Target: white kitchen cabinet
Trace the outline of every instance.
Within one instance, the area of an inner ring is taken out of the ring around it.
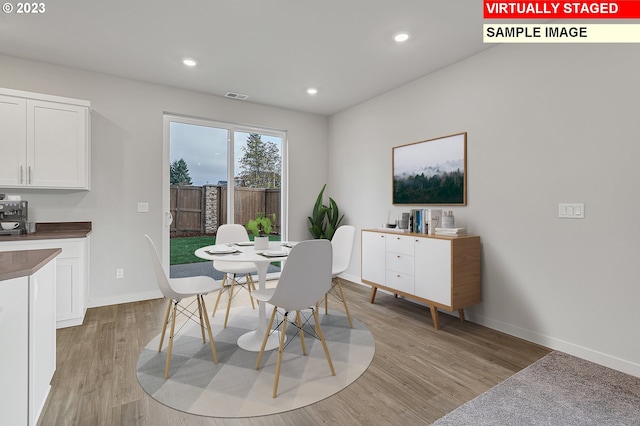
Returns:
[[[389,232],[372,230],[362,230],[362,281],[372,286],[370,302],[374,303],[376,293],[379,288],[401,296],[427,304],[430,308],[435,329],[439,329],[438,308],[458,312],[460,319],[464,321],[464,308],[480,302],[481,293],[480,282],[480,238],[476,236],[455,237],[435,236],[422,234]]]
[[[55,248],[62,248],[62,253],[57,257],[56,278],[56,292],[53,298],[56,302],[56,328],[62,328],[82,324],[87,307],[89,276],[89,237],[82,238],[36,240],[26,241],[6,241],[0,247],[0,251],[29,250]]]
[[[18,91],[7,89],[0,89],[0,150],[10,154],[0,160],[0,186],[5,187],[18,188],[22,187],[56,189],[90,189],[90,103],[85,101]]]
[[[7,187],[13,187],[24,186],[21,181],[21,174],[26,166],[26,100],[22,98],[4,96],[0,95],[0,145],[1,149],[0,162],[0,186]]]
[[[56,261],[54,258],[29,278],[29,304],[30,308],[29,319],[29,425],[35,425],[45,403],[51,387],[51,380],[56,370],[56,303],[55,299],[56,293]]]
[[[29,312],[28,307],[29,300],[28,283],[29,277],[21,277],[0,282],[0,334],[4,343],[2,362],[0,362],[0,375],[3,386],[2,396],[0,400],[0,407],[4,424],[13,425],[26,425],[28,420],[28,368],[29,364],[28,345],[29,340],[28,327]],[[4,386],[11,386],[5,390]]]
[[[1,386],[0,410],[3,424],[12,425],[35,425],[45,403],[51,387],[51,381],[56,369],[55,293],[55,272],[56,262],[54,257],[30,275],[0,281],[0,335],[5,343],[0,368]],[[23,251],[7,254],[19,262],[25,258]]]

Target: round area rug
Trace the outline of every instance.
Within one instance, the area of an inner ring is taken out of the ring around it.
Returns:
[[[243,350],[237,346],[237,337],[256,328],[258,312],[249,306],[231,309],[227,329],[221,327],[225,316],[220,314],[210,319],[219,361],[218,365],[214,363],[209,343],[203,344],[198,324],[189,321],[177,332],[173,346],[169,379],[163,380],[168,340],[166,336],[163,351],[157,352],[160,335],[152,339],[141,352],[137,365],[137,377],[142,388],[153,398],[163,404],[175,409],[197,415],[216,417],[249,417],[275,414],[306,406],[331,396],[354,382],[369,367],[375,352],[375,344],[372,334],[362,323],[353,318],[354,326],[352,330],[344,313],[330,310],[328,315],[323,315],[324,309],[319,309],[321,325],[336,374],[331,375],[320,341],[305,333],[307,356],[302,355],[300,340],[296,335],[297,327],[287,326],[287,343],[283,355],[277,398],[272,398],[277,350],[265,351],[259,371],[254,368],[259,353]],[[313,329],[313,318],[307,326]],[[267,305],[268,317],[272,309]]]

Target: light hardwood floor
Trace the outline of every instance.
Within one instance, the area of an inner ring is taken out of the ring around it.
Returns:
[[[135,368],[139,353],[149,340],[160,332],[166,303],[161,299],[88,309],[83,326],[57,330],[57,370],[52,382],[52,388],[38,425],[297,425],[408,425],[429,424],[547,354],[550,349],[447,315],[441,314],[441,330],[435,331],[427,308],[379,291],[374,305],[369,303],[369,287],[342,281],[352,316],[365,324],[375,336],[376,352],[371,365],[365,373],[351,385],[334,396],[307,407],[272,416],[238,419],[210,418],[191,415],[168,408],[149,397],[138,385]],[[329,309],[342,310],[341,302],[330,296]],[[244,296],[234,301],[234,305],[250,302]],[[209,296],[206,308],[213,309],[213,299]],[[216,315],[224,315],[223,309]]]

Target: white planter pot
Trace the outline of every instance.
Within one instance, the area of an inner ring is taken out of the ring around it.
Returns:
[[[254,240],[254,244],[255,250],[267,250],[269,247],[269,238],[267,237],[255,237]]]

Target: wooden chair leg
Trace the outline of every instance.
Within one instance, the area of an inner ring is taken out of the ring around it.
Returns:
[[[224,328],[228,327],[227,326],[230,309],[233,296],[233,292],[235,283],[235,276],[232,278],[230,287],[228,291],[228,300],[227,307],[224,324]]]
[[[337,284],[340,296],[341,299],[344,305],[346,315],[348,319],[351,328],[354,328],[353,324],[347,304],[346,300],[344,296],[340,278],[337,278]]]
[[[460,309],[458,310],[460,321],[463,322],[465,321],[464,310],[462,309]]]
[[[218,361],[218,358],[212,333],[210,322],[207,314],[206,307],[203,295],[196,296],[200,299],[202,306],[203,314],[205,322],[209,337],[210,344],[214,361],[217,365]]]
[[[306,347],[304,337],[304,333],[302,327],[303,327],[301,319],[301,315],[300,311],[296,311],[296,322],[298,326],[299,330],[299,333],[301,344],[303,355],[307,355]]]
[[[274,307],[269,323],[267,327],[263,341],[261,347],[257,360],[255,367],[256,370],[259,369],[260,364],[270,333],[275,317],[277,309],[277,307]]]
[[[165,380],[168,378],[170,365],[171,356],[174,337],[176,314],[177,302],[174,302],[173,309],[173,313],[169,341],[167,356],[165,368],[165,372],[164,376]]]
[[[282,358],[283,354],[285,337],[286,330],[287,318],[282,321],[282,328],[280,332],[279,349],[277,358],[276,369],[274,380],[274,384],[272,397],[275,398],[277,397],[277,391]],[[285,317],[288,315],[285,313]]]
[[[218,293],[214,307],[213,314],[212,312],[212,317],[214,317],[217,310],[220,299],[222,294],[225,290],[225,286],[227,278],[227,274],[225,272],[221,285],[221,289]]]
[[[316,333],[320,338],[325,354],[332,375],[334,376],[336,375],[326,343],[320,324],[317,312],[316,310],[313,310],[313,314],[315,323]]]
[[[199,321],[201,332],[203,343],[206,343],[206,340],[204,331],[204,323],[203,318],[202,303],[200,295],[196,296],[198,306],[199,316]]]
[[[171,300],[169,300],[163,324],[163,327],[161,335],[160,344],[159,342],[158,352],[160,352],[161,351],[166,331],[167,325],[168,327],[168,322],[172,304],[174,302]]]

